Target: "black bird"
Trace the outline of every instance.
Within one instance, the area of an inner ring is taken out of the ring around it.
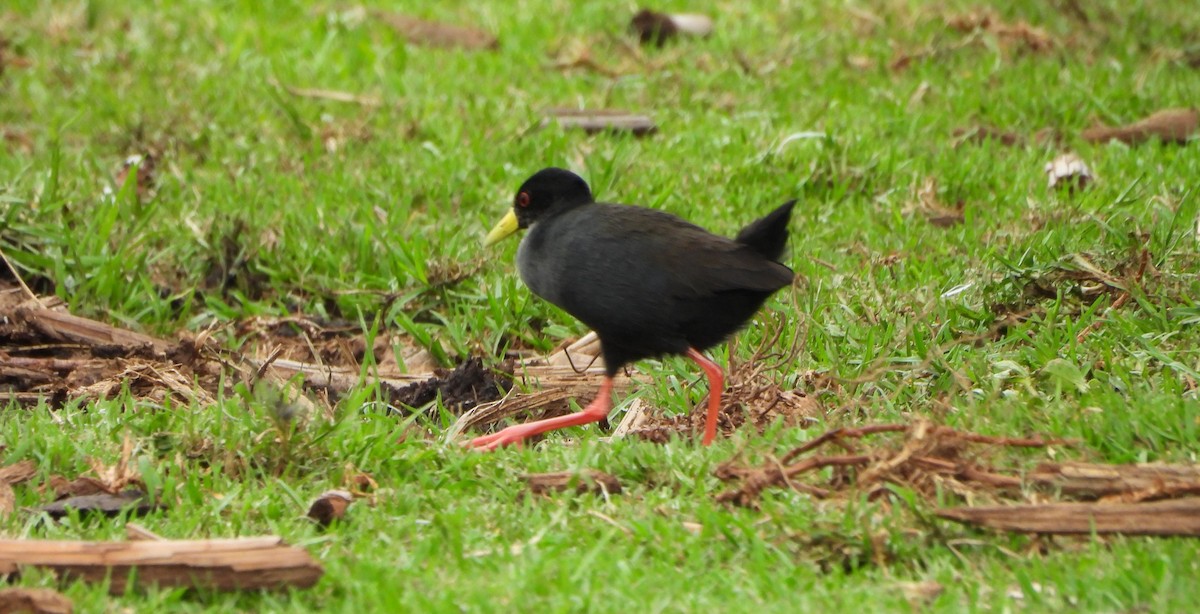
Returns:
[[[633,206],[595,202],[587,182],[575,174],[559,168],[544,168],[525,181],[517,192],[512,209],[488,234],[484,245],[491,245],[521,229],[529,229],[518,249],[517,262],[521,278],[534,293],[567,311],[597,332],[607,372],[598,395],[582,412],[518,425],[473,440],[467,445],[487,451],[546,431],[600,421],[611,411],[613,377],[625,364],[645,358],[669,354],[683,354],[696,361],[707,374],[711,389],[703,444],[708,445],[714,438],[724,380],[721,368],[700,352],[718,344],[743,325],[772,293],[792,283],[793,272],[778,261],[784,250],[794,199],[746,227],[733,239],[718,236],[666,212]]]

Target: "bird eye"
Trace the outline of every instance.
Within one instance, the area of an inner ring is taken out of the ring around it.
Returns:
[[[517,205],[521,207],[527,207],[530,203],[530,195],[526,192],[520,192],[517,197]]]

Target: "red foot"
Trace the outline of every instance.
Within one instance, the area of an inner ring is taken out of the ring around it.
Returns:
[[[721,367],[710,360],[694,348],[689,348],[687,356],[696,362],[707,374],[710,385],[710,391],[704,436],[702,440],[702,445],[710,445],[715,438],[717,421],[719,413],[724,385],[724,379]]]
[[[611,395],[613,384],[612,378],[606,376],[596,398],[583,410],[569,415],[512,426],[490,435],[478,437],[462,445],[476,450],[490,451],[499,447],[515,444],[519,445],[528,437],[548,431],[600,421],[608,415],[612,404]]]

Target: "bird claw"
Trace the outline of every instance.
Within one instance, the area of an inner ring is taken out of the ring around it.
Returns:
[[[498,432],[488,435],[475,438],[462,444],[463,446],[474,450],[483,452],[492,451],[498,448],[514,444],[520,447],[523,441],[528,435],[520,425],[506,428]]]

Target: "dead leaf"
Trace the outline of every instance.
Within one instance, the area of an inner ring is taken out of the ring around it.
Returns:
[[[1066,153],[1057,157],[1046,165],[1044,170],[1048,177],[1048,185],[1051,189],[1064,187],[1070,192],[1086,188],[1094,179],[1093,175],[1084,161],[1077,155],[1073,153]]]
[[[378,485],[371,475],[364,472],[352,471],[345,476],[344,482],[347,488],[352,494],[359,495],[366,495],[378,490]]]
[[[311,504],[306,516],[315,521],[321,528],[328,528],[334,521],[343,519],[348,508],[353,501],[353,496],[350,492],[343,490],[331,490],[323,493]]]
[[[614,476],[595,470],[585,470],[581,472],[566,471],[536,474],[528,474],[521,477],[527,482],[530,492],[536,495],[546,495],[552,492],[559,492],[572,489],[578,494],[589,493],[608,495],[622,493],[621,483]]]
[[[70,599],[54,590],[45,588],[25,588],[8,588],[0,589],[0,612],[6,613],[43,614],[71,614],[73,610],[73,603]]]
[[[480,29],[428,20],[381,10],[372,11],[378,19],[391,27],[410,42],[420,45],[443,48],[459,48],[473,51],[497,49],[499,45],[497,37]]]
[[[59,475],[50,476],[48,486],[53,490],[56,499],[81,496],[87,496],[109,492],[105,484],[96,478],[86,477],[80,477],[70,481]]]
[[[994,35],[1003,42],[1015,43],[1033,52],[1043,52],[1051,50],[1056,46],[1056,42],[1044,29],[1032,26],[1027,21],[1020,21],[1014,24],[1006,23],[990,10],[980,11],[946,18],[946,25],[951,29],[964,33],[983,31]]]
[[[1200,126],[1200,112],[1190,108],[1176,108],[1162,110],[1132,124],[1116,127],[1095,127],[1082,131],[1081,138],[1091,142],[1106,142],[1112,140],[1118,140],[1131,145],[1155,139],[1170,143],[1185,144],[1197,133]]]
[[[89,464],[103,486],[105,491],[109,493],[116,493],[131,484],[140,483],[141,477],[139,471],[129,463],[134,447],[134,441],[127,432],[123,439],[122,449],[117,461],[113,466],[108,466],[98,459],[94,458],[88,458]]]

